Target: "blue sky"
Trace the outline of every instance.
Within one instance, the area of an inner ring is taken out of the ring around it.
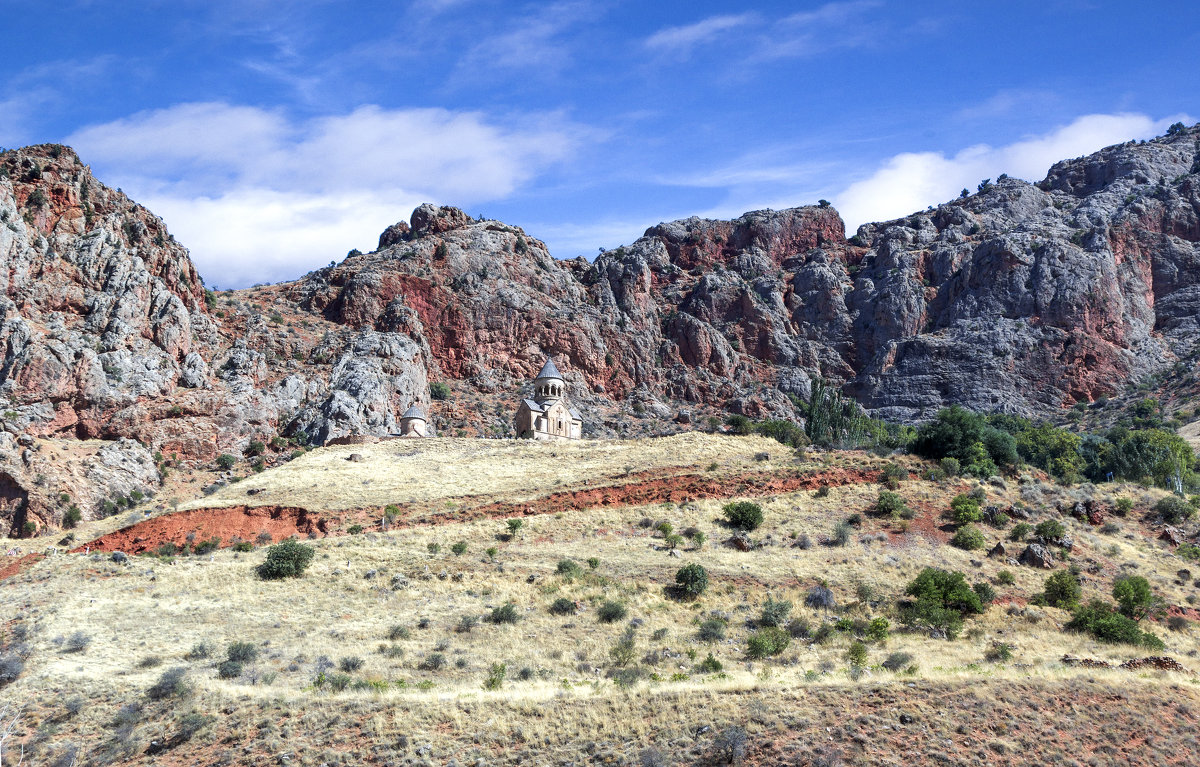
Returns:
[[[8,33],[0,63],[0,147],[54,141],[72,144],[100,177],[156,211],[191,252],[209,284],[227,287],[292,278],[357,248],[371,250],[380,231],[424,200],[448,204],[524,227],[563,259],[632,241],[650,224],[691,215],[730,217],[752,209],[833,201],[850,226],[912,212],[1002,172],[1037,180],[1054,160],[1083,154],[1118,141],[1160,134],[1168,123],[1200,114],[1200,4],[1188,2],[919,2],[895,0],[724,3],[569,0],[525,4],[492,0],[419,0],[385,3],[296,0],[58,1],[0,0]]]

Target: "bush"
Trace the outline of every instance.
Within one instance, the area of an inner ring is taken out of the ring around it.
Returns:
[[[218,678],[223,679],[233,679],[239,677],[243,672],[243,664],[237,661],[231,660],[226,660],[219,664],[218,669]]]
[[[23,672],[25,667],[24,659],[14,652],[12,653],[6,652],[0,654],[0,689],[17,680]]]
[[[430,384],[430,395],[432,400],[439,401],[445,401],[450,395],[451,391],[449,386],[443,382],[435,382]]]
[[[886,659],[880,664],[883,668],[894,673],[906,668],[911,664],[913,657],[911,654],[904,652],[895,652],[888,655]]]
[[[855,641],[851,643],[846,652],[846,657],[851,666],[857,668],[863,668],[866,664],[868,655],[866,645],[860,641]]]
[[[233,455],[227,454],[222,454],[217,457],[216,462],[217,467],[222,470],[227,470],[233,467],[236,463],[236,459]]]
[[[1175,550],[1176,555],[1188,561],[1200,561],[1200,546],[1195,545],[1187,542],[1183,542]]]
[[[348,656],[340,659],[339,664],[339,669],[344,672],[350,673],[357,671],[364,665],[364,661],[361,657],[355,656]]]
[[[951,509],[951,515],[955,523],[961,525],[976,523],[982,520],[982,514],[979,501],[965,494],[961,494],[953,498],[950,505]]]
[[[493,690],[500,689],[506,676],[507,668],[506,663],[493,663],[483,684],[483,688],[487,690]]]
[[[435,671],[439,670],[445,666],[445,657],[442,653],[434,652],[426,656],[418,665],[419,670],[431,671]]]
[[[1037,525],[1035,529],[1035,535],[1046,542],[1063,538],[1066,532],[1064,525],[1060,522],[1056,520],[1045,520]]]
[[[461,541],[455,543],[451,546],[451,550],[453,554],[458,555],[462,555],[466,553],[468,549],[468,543]]]
[[[1009,534],[1010,540],[1016,542],[1023,542],[1035,528],[1030,524],[1025,522],[1020,522],[1013,527]]]
[[[82,519],[82,513],[78,506],[72,504],[64,513],[62,519],[62,527],[65,529],[73,529]]]
[[[218,536],[214,538],[196,543],[193,550],[195,555],[201,555],[210,553],[216,550],[220,547],[221,540]]]
[[[254,545],[248,541],[237,541],[232,546],[233,551],[245,553],[246,552],[250,552],[254,550]]]
[[[780,654],[790,645],[791,637],[787,630],[774,626],[768,626],[755,632],[747,639],[747,655],[751,658],[759,659]]]
[[[354,524],[347,529],[347,533],[350,535],[356,535],[360,534],[364,531],[364,527],[360,524]]]
[[[184,656],[186,660],[203,660],[209,658],[213,649],[207,642],[198,642]]]
[[[697,666],[697,670],[702,673],[717,673],[723,671],[723,666],[710,651],[702,662]]]
[[[514,604],[510,602],[493,609],[488,618],[491,623],[496,624],[514,624],[518,622],[519,618],[518,612]]]
[[[907,508],[905,501],[899,494],[885,490],[880,492],[876,506],[877,513],[895,518],[899,518]]]
[[[730,524],[743,530],[750,531],[757,529],[763,522],[763,509],[755,502],[745,501],[727,503],[723,508],[724,515]]]
[[[1050,575],[1046,580],[1043,594],[1046,604],[1063,609],[1072,609],[1077,606],[1082,593],[1080,582],[1074,574],[1067,570],[1062,570]]]
[[[775,627],[786,625],[792,607],[792,602],[785,600],[774,600],[769,595],[763,607],[758,623],[762,626]]]
[[[835,525],[833,531],[830,541],[831,545],[838,546],[845,546],[849,541],[853,534],[852,527],[846,522],[840,522]]]
[[[725,640],[725,623],[717,619],[706,619],[700,623],[698,637],[701,641],[710,642]]]
[[[941,459],[938,465],[941,471],[948,477],[953,477],[958,476],[961,472],[961,465],[958,459],[948,456]]]
[[[1189,518],[1195,513],[1195,509],[1182,497],[1174,495],[1170,495],[1162,498],[1155,504],[1154,509],[1165,523],[1172,524],[1177,524]]]
[[[955,534],[951,540],[951,544],[961,549],[968,550],[975,550],[983,548],[986,544],[986,539],[983,532],[973,526],[968,524],[960,528]]]
[[[599,621],[603,623],[613,623],[624,619],[627,615],[627,609],[623,604],[611,601],[606,601],[597,609],[597,616]]]
[[[187,678],[187,669],[183,667],[175,667],[162,673],[157,682],[147,690],[147,695],[153,700],[160,700],[170,698],[181,698],[190,695],[194,689]]]
[[[973,589],[980,598],[982,604],[985,605],[989,604],[995,600],[996,594],[995,590],[986,582],[979,582],[973,585]]]
[[[599,558],[595,557],[590,557],[585,561],[590,569],[594,570],[598,568],[600,564]]]
[[[1098,600],[1094,600],[1086,606],[1077,609],[1073,618],[1066,626],[1067,630],[1090,634],[1098,640],[1109,643],[1142,646],[1157,650],[1163,649],[1163,642],[1152,633],[1142,631],[1134,620],[1118,613],[1109,605]]]
[[[410,632],[408,628],[402,625],[397,624],[390,627],[387,633],[387,638],[392,641],[405,640],[409,639],[410,635]]]
[[[1133,500],[1123,496],[1116,499],[1114,506],[1116,514],[1123,517],[1127,516],[1133,507]]]
[[[1015,584],[1015,576],[1011,571],[1003,570],[998,572],[996,578],[1001,585],[1010,586]]]
[[[882,642],[888,639],[890,627],[890,623],[885,617],[876,617],[870,621],[865,634],[866,638],[872,641]]]
[[[1149,583],[1143,576],[1123,575],[1116,578],[1113,585],[1112,593],[1119,606],[1119,610],[1121,614],[1138,622],[1161,608],[1161,601],[1153,593]]]
[[[704,567],[695,563],[691,563],[680,568],[675,575],[675,581],[680,591],[687,597],[698,597],[707,589],[709,582],[708,574]]]
[[[311,562],[315,553],[313,547],[291,539],[270,547],[265,561],[257,567],[257,575],[263,579],[281,579],[291,577],[300,577]]]
[[[916,603],[902,609],[902,620],[910,626],[928,626],[945,632],[948,638],[955,638],[961,629],[963,615],[982,613],[984,606],[979,594],[968,585],[962,573],[945,571],[935,568],[925,568],[906,588],[905,594],[915,597]]]
[[[568,559],[563,559],[558,562],[556,566],[556,573],[568,579],[578,577],[583,575],[583,570],[578,563]]]
[[[828,610],[836,608],[836,603],[833,591],[823,584],[820,584],[810,589],[805,598],[805,605],[810,608]]]
[[[576,606],[574,601],[566,598],[558,598],[549,606],[549,613],[556,615],[572,615],[576,613]]]
[[[76,631],[66,640],[65,647],[65,651],[73,653],[80,653],[85,652],[92,640],[90,636],[81,631]]]
[[[257,659],[259,652],[258,647],[252,643],[248,642],[233,642],[228,645],[226,654],[227,660],[242,663],[252,662]]]

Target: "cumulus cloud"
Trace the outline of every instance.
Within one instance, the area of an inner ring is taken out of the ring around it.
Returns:
[[[940,152],[902,153],[889,158],[869,176],[850,185],[832,198],[852,233],[861,223],[894,219],[955,197],[963,187],[973,191],[982,179],[995,177],[1002,173],[1031,180],[1041,179],[1052,164],[1060,160],[1080,156],[1134,138],[1146,138],[1160,134],[1180,116],[1156,120],[1141,114],[1096,114],[1079,117],[1069,124],[1043,134],[998,147],[982,144],[969,147],[949,156]]]
[[[404,217],[422,200],[469,205],[506,197],[553,164],[570,157],[585,136],[584,129],[554,114],[504,122],[479,113],[432,109],[388,109],[365,105],[348,114],[297,121],[280,111],[219,103],[183,104],[81,129],[66,140],[109,181],[122,187],[164,217],[176,237],[189,247],[207,280],[227,287],[290,278],[344,254],[350,247],[371,248],[380,229]]]

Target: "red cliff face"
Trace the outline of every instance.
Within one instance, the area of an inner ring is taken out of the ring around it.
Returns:
[[[731,411],[762,417],[796,417],[813,375],[831,379],[880,416],[907,422],[927,417],[946,404],[1042,416],[1116,391],[1191,354],[1200,332],[1200,132],[1194,130],[1146,143],[1121,145],[1056,166],[1036,185],[1004,177],[977,194],[899,220],[866,225],[848,242],[838,213],[827,205],[752,212],[730,221],[690,219],[654,225],[637,241],[587,260],[557,261],[526,231],[494,220],[474,220],[456,208],[424,205],[381,234],[379,248],[282,285],[207,295],[191,261],[157,217],[94,179],[66,147],[33,147],[0,154],[0,349],[0,396],[9,435],[137,440],[169,459],[208,461],[280,434],[315,443],[354,434],[384,435],[396,429],[395,416],[413,402],[429,409],[436,429],[511,436],[511,407],[548,355],[556,358],[590,434],[655,433],[683,409],[694,418]],[[0,446],[0,468],[9,479],[0,515],[10,506],[53,521],[52,489],[34,487],[20,445]],[[133,469],[94,481],[101,487],[151,479]],[[451,401],[430,403],[429,380],[451,384]]]

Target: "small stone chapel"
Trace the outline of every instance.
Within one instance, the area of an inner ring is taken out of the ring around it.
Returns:
[[[581,439],[583,422],[579,413],[567,404],[565,397],[565,382],[551,358],[548,358],[534,382],[534,394],[532,399],[523,399],[518,408],[515,419],[515,429],[518,436],[522,438],[541,440]]]

